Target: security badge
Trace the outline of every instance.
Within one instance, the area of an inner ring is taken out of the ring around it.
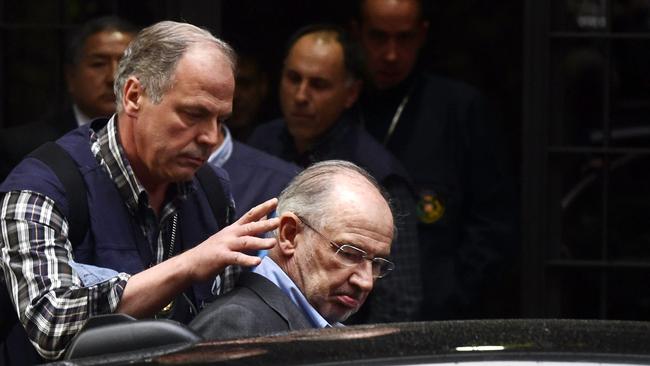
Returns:
[[[445,206],[440,196],[434,192],[430,191],[420,191],[416,210],[420,222],[427,224],[432,224],[439,220],[445,214]]]

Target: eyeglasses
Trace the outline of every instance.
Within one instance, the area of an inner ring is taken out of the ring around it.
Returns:
[[[372,262],[372,270],[373,278],[382,278],[388,275],[395,267],[394,263],[386,259],[379,257],[370,258],[367,252],[354,246],[349,244],[339,245],[334,242],[321,233],[312,226],[302,217],[298,216],[298,217],[303,224],[327,241],[336,249],[335,256],[341,263],[347,266],[353,266],[361,264],[365,260]]]

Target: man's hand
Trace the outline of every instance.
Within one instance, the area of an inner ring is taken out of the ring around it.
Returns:
[[[279,218],[265,218],[277,207],[277,199],[273,198],[253,208],[234,223],[213,235],[202,243],[183,254],[190,263],[192,281],[201,281],[211,279],[228,265],[253,266],[258,265],[261,261],[259,257],[249,255],[244,252],[253,252],[272,248],[275,244],[275,238],[260,238],[259,235],[277,228],[279,224]]]
[[[252,251],[272,248],[275,243],[275,238],[260,238],[255,236],[278,227],[279,218],[266,219],[267,215],[274,210],[277,205],[277,199],[273,198],[255,207],[233,224],[221,230],[196,247],[148,269],[132,276],[127,283],[117,311],[131,315],[138,318],[152,316],[175,297],[194,282],[213,279],[219,273],[224,270],[227,265],[236,264],[243,266],[253,266],[259,264],[260,258],[242,253],[246,251]]]

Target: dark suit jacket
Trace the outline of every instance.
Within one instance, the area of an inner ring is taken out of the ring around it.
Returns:
[[[517,193],[500,132],[484,97],[474,88],[463,83],[423,72],[416,72],[397,88],[376,94],[367,89],[361,100],[362,114],[368,131],[380,141],[384,140],[396,111],[406,94],[410,95],[392,135],[386,146],[404,165],[417,191],[418,232],[423,286],[423,320],[457,319],[495,317],[486,309],[500,309],[500,292],[493,293],[497,285],[502,283],[501,270],[512,267],[517,247],[515,242],[517,229]]]
[[[225,339],[258,336],[309,328],[314,328],[303,313],[280,288],[264,277],[253,272],[243,272],[235,288],[227,294],[217,297],[215,301],[202,310],[189,325],[206,339]]]
[[[223,168],[228,172],[231,182],[232,191],[236,206],[236,218],[240,217],[255,206],[273,197],[277,197],[302,168],[237,141],[233,141],[233,148],[230,158],[223,164]]]

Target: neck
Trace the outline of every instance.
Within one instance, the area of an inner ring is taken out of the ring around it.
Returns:
[[[153,179],[149,176],[140,174],[136,171],[135,167],[132,166],[134,173],[140,182],[143,186],[148,195],[149,203],[151,207],[158,216],[162,208],[167,190],[169,187],[170,183],[166,182],[162,183],[159,180]]]
[[[162,206],[166,192],[169,186],[169,182],[162,181],[153,175],[144,163],[139,157],[134,137],[133,128],[134,121],[124,114],[120,114],[117,121],[118,133],[123,150],[128,161],[132,169],[134,174],[149,196],[149,203],[153,210],[158,214]]]
[[[307,151],[308,151],[312,144],[305,140],[298,140],[294,139],[294,143],[296,150],[298,153],[299,154],[303,154]]]
[[[415,76],[416,72],[412,71],[405,79],[394,85],[389,87],[380,89],[376,87],[367,89],[370,95],[374,95],[388,97],[398,97],[406,93],[410,90],[412,85],[416,80]]]

